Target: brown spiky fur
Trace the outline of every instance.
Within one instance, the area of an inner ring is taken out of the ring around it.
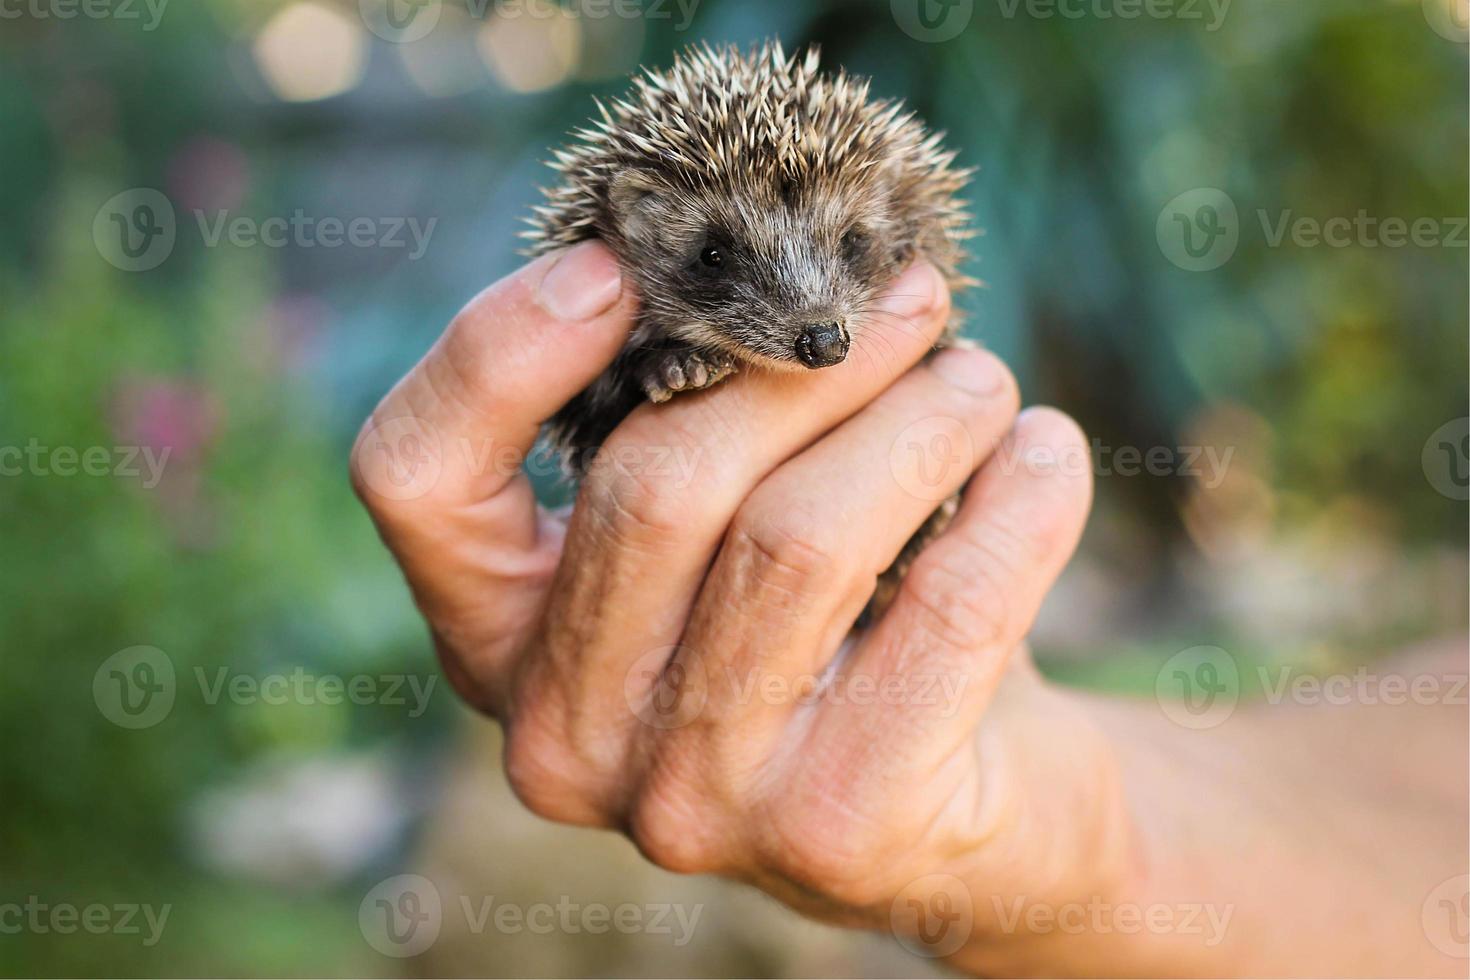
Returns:
[[[600,113],[550,165],[563,176],[531,221],[532,255],[599,237],[614,251],[641,298],[640,320],[616,362],[551,421],[548,433],[575,475],[583,473],[608,434],[639,403],[709,386],[742,369],[802,370],[796,339],[815,325],[833,325],[854,348],[871,354],[883,331],[911,328],[879,314],[875,301],[916,257],[931,261],[955,291],[972,284],[960,271],[969,217],[957,195],[971,172],[954,168],[955,155],[896,101],[869,98],[869,82],[842,72],[819,74],[817,49],[789,58],[777,42],[743,52],[735,47],[698,46],[678,56],[667,72],[645,71],[625,97],[598,106]],[[710,249],[719,253],[719,268],[708,267]]]

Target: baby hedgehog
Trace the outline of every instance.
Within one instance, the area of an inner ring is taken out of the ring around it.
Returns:
[[[601,119],[574,134],[578,142],[554,155],[563,180],[531,221],[532,255],[598,237],[612,249],[642,298],[638,323],[616,361],[550,421],[549,435],[573,474],[582,474],[609,433],[644,399],[661,402],[679,393],[705,389],[741,370],[817,370],[841,363],[866,334],[909,327],[875,315],[875,300],[919,256],[934,264],[955,291],[973,283],[959,272],[968,217],[957,195],[972,172],[952,168],[956,156],[896,101],[869,99],[869,82],[846,74],[818,74],[819,51],[788,58],[778,42],[752,49],[697,47],[677,57],[671,69],[635,77],[631,93],[601,109]],[[905,551],[901,566],[943,516],[949,505]],[[955,337],[951,322],[943,344]]]

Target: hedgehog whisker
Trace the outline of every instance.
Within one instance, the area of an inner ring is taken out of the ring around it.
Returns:
[[[924,336],[924,331],[911,317],[904,317],[882,311],[877,311],[868,315],[883,327],[885,331],[899,332],[907,336],[918,338]],[[884,317],[888,319],[878,319]]]

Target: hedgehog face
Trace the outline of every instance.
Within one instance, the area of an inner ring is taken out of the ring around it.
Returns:
[[[823,368],[843,361],[868,330],[897,326],[879,321],[874,302],[913,254],[884,197],[867,182],[803,186],[788,182],[707,189],[641,169],[619,173],[609,184],[610,241],[638,282],[649,327],[695,345],[722,350],[748,363],[790,370]]]

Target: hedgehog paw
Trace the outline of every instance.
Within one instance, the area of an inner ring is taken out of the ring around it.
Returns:
[[[701,390],[713,386],[737,371],[735,363],[727,354],[693,351],[678,351],[661,353],[645,367],[641,376],[642,387],[651,401],[666,402],[676,393]]]

